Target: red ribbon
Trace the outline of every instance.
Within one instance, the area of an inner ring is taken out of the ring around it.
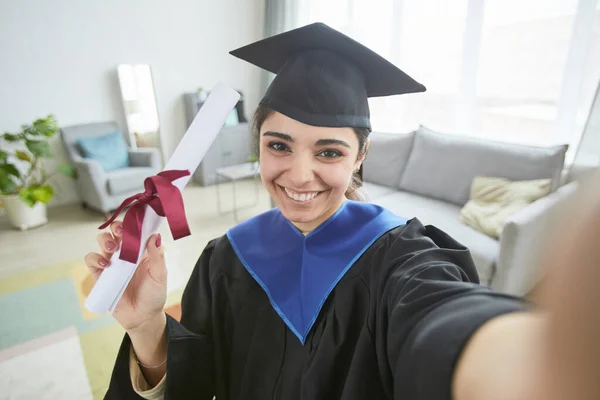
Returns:
[[[172,181],[191,174],[189,170],[167,170],[145,179],[144,183],[145,191],[134,195],[124,200],[112,217],[98,228],[103,229],[110,225],[119,215],[125,207],[131,205],[123,220],[123,236],[121,252],[119,258],[132,263],[137,263],[141,243],[141,228],[145,213],[145,206],[149,205],[158,215],[166,217],[174,240],[190,235],[190,231],[186,218],[182,195],[179,189],[173,185]]]

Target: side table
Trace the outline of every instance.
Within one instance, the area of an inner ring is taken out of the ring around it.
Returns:
[[[219,168],[216,171],[216,178],[218,209],[220,214],[222,214],[233,211],[234,221],[239,222],[237,213],[239,209],[237,203],[236,182],[240,180],[251,178],[256,178],[259,174],[259,166],[258,162],[249,162],[247,163]],[[222,179],[232,182],[233,190],[233,209],[229,210],[223,211],[221,207],[221,200],[220,187]],[[257,205],[259,200],[259,186],[256,182],[254,183],[255,189],[255,198],[253,203],[242,208],[249,208]]]

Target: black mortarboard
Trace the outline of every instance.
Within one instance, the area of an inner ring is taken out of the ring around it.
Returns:
[[[322,23],[315,23],[261,40],[229,52],[233,55],[277,75],[269,87],[261,103],[270,108],[298,121],[315,126],[340,127],[362,127],[371,129],[368,98],[426,91],[425,87],[388,61],[365,46]]]

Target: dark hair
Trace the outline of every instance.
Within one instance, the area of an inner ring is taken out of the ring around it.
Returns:
[[[260,130],[263,124],[275,111],[263,105],[259,105],[253,116],[252,123],[252,133],[254,153],[259,156],[260,146]],[[360,188],[362,185],[362,180],[360,176],[357,172],[354,171],[350,185],[345,194],[346,198],[351,200],[364,201],[365,199],[363,194],[361,193]],[[366,128],[353,128],[359,142],[359,149],[358,158],[362,155],[366,155],[366,144],[370,130]]]

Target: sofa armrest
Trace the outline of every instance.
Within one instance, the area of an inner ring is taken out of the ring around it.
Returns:
[[[154,148],[140,148],[128,151],[129,155],[129,160],[130,166],[137,167],[152,167],[156,169],[160,169],[160,153],[158,149]]]
[[[91,208],[96,209],[102,212],[109,212],[106,202],[106,187],[107,175],[99,162],[94,160],[76,157],[72,162],[78,176],[76,182],[77,191],[82,202]]]
[[[78,175],[78,179],[93,182],[95,187],[99,187],[105,183],[106,179],[106,174],[99,161],[79,157],[73,160],[74,167]]]
[[[548,230],[572,195],[577,190],[578,182],[572,182],[558,189],[547,196],[533,203],[510,218],[505,225],[500,238],[500,250],[496,263],[496,271],[492,279],[491,287],[497,291],[513,295],[522,296],[531,291],[541,278],[544,272],[540,268],[540,260],[543,242],[547,237]]]

